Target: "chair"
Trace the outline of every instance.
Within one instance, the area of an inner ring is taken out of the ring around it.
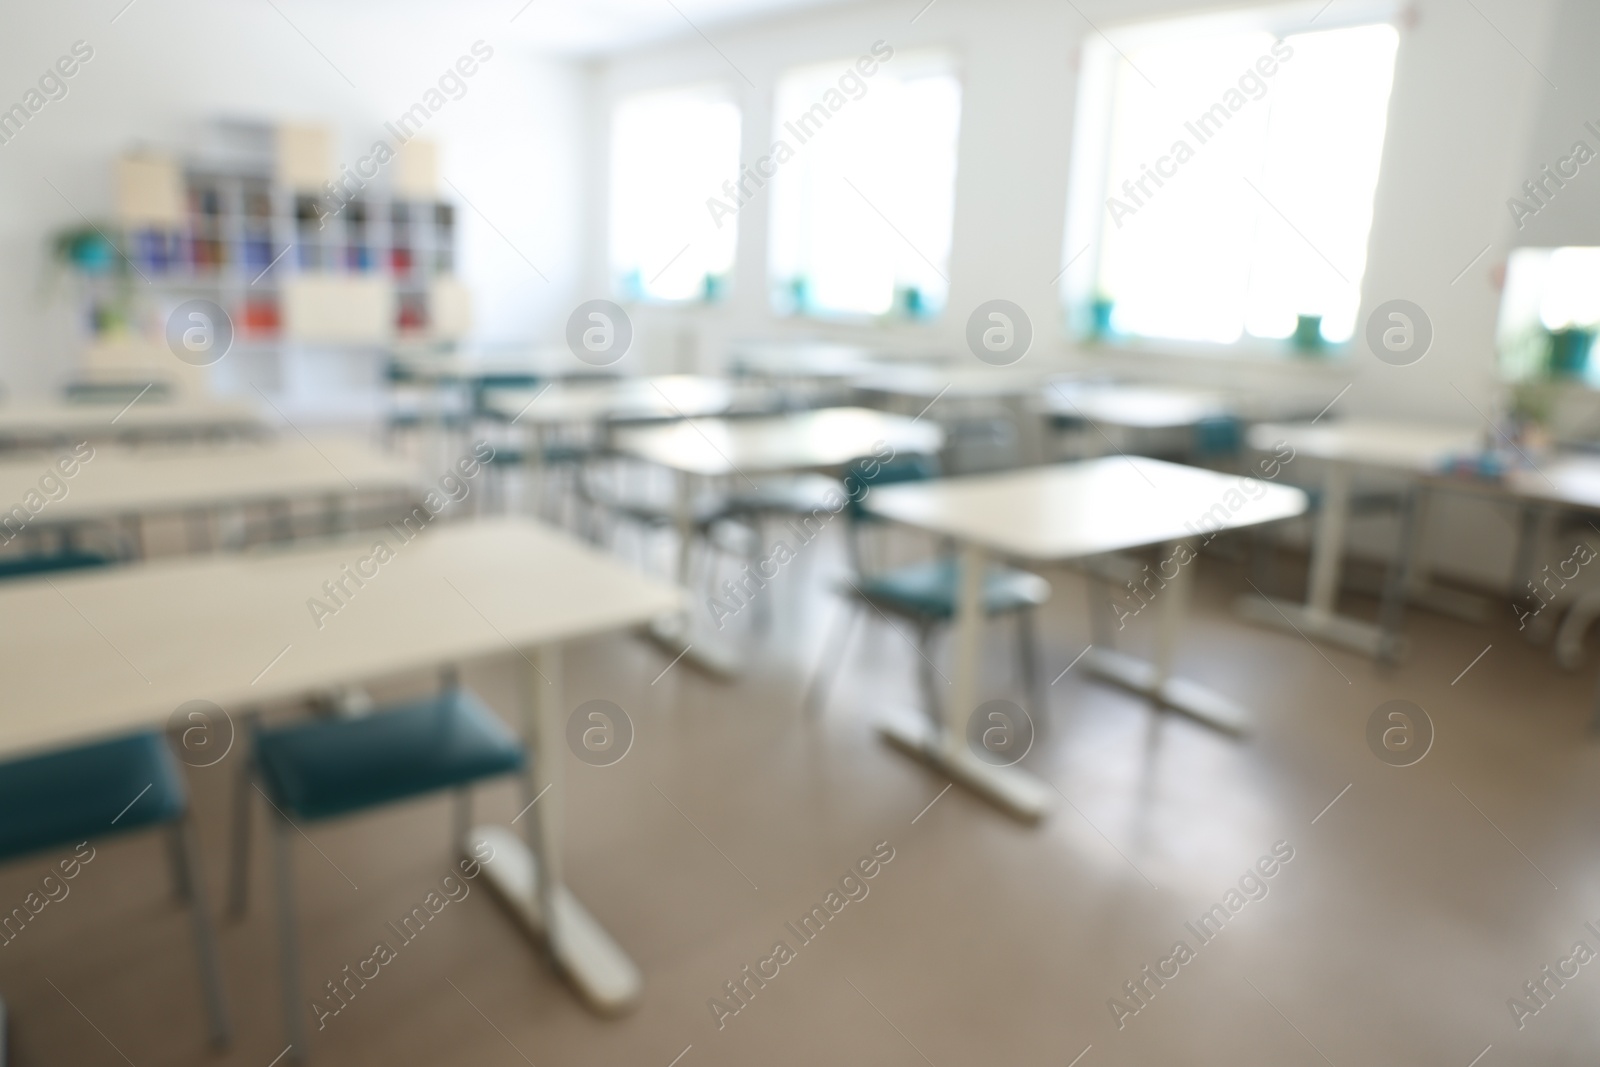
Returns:
[[[10,859],[113,835],[159,827],[167,828],[176,895],[189,904],[211,1041],[220,1047],[229,1043],[231,1032],[203,881],[195,862],[194,832],[182,773],[163,735],[155,730],[142,732],[0,763],[0,810],[7,814],[0,822],[0,859]],[[5,918],[8,930],[15,913]]]
[[[245,913],[251,786],[260,791],[272,807],[285,1025],[295,1061],[304,1060],[308,1046],[300,991],[298,954],[295,942],[290,847],[299,822],[324,820],[448,789],[456,791],[453,847],[470,832],[470,785],[486,778],[514,773],[523,767],[526,753],[519,739],[479,698],[448,675],[437,695],[384,708],[360,718],[319,719],[268,728],[254,720],[252,758],[245,763],[237,785],[232,864],[231,912],[236,918]]]
[[[954,621],[960,579],[958,559],[951,555],[873,572],[863,569],[859,537],[861,526],[882,521],[865,509],[860,500],[872,486],[926,479],[937,475],[937,461],[927,456],[906,456],[882,462],[870,477],[859,463],[849,477],[865,488],[850,495],[847,510],[850,520],[850,552],[858,577],[839,590],[847,597],[844,620],[836,627],[837,641],[825,642],[823,658],[807,694],[806,705],[811,714],[820,714],[830,685],[839,670],[857,613],[853,605],[867,606],[882,614],[902,617],[916,625],[920,681],[927,714],[937,722],[937,694],[933,684],[932,639],[936,631]],[[1049,599],[1050,585],[1040,576],[1004,565],[990,564],[982,582],[985,617],[1013,616],[1017,619],[1019,668],[1037,709],[1047,708],[1046,692],[1038,669],[1039,657],[1033,612]]]

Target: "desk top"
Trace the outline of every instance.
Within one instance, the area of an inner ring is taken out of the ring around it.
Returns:
[[[13,400],[0,407],[0,438],[71,438],[99,440],[125,435],[219,431],[251,432],[268,428],[260,411],[249,403],[234,401],[162,401],[142,399],[133,403],[61,402],[30,403]]]
[[[475,381],[500,376],[553,376],[581,367],[586,370],[594,370],[580,364],[564,349],[524,349],[483,354],[451,353],[436,353],[405,351],[390,353],[391,366],[411,379],[422,381],[447,382]]]
[[[788,341],[771,340],[741,342],[731,346],[731,364],[741,371],[773,377],[817,378],[847,378],[859,374],[873,366],[876,355],[872,349],[856,345],[821,341]]]
[[[679,608],[682,595],[673,587],[640,574],[554,529],[527,519],[499,519],[431,527],[404,544],[392,532],[383,536],[393,553],[387,563],[370,558],[376,534],[268,552],[171,560],[7,582],[0,589],[0,617],[16,621],[0,644],[0,675],[7,685],[0,705],[0,753],[8,754],[165,723],[177,706],[194,699],[210,700],[232,713],[249,704],[293,699],[315,690],[617,630]],[[321,585],[341,578],[345,565],[374,572],[333,616],[322,616],[320,631],[307,603],[312,596],[329,602]]]
[[[603,381],[555,382],[545,387],[490,389],[484,403],[489,410],[521,424],[547,425],[614,420],[644,420],[719,415],[735,410],[769,410],[775,399],[771,390],[758,384],[705,376],[672,375]]]
[[[306,440],[297,436],[208,447],[121,449],[103,445],[67,479],[53,465],[60,456],[53,452],[12,455],[0,461],[0,511],[22,502],[29,492],[42,495],[38,481],[53,472],[66,487],[66,496],[47,502],[35,521],[42,523],[81,521],[123,514],[155,513],[280,499],[421,488],[426,480],[418,464],[384,454],[362,441],[335,438]]]
[[[1238,528],[1297,516],[1307,510],[1307,495],[1299,489],[1143,457],[1114,456],[993,474],[873,487],[863,500],[867,509],[884,517],[1016,557],[1042,561],[1072,559],[1207,535],[1214,530]]]
[[[886,444],[898,454],[929,454],[943,447],[944,433],[936,424],[870,409],[846,407],[743,419],[699,419],[658,426],[624,429],[615,434],[614,445],[619,451],[677,470],[702,475],[745,474],[837,469]]]
[[[1481,446],[1482,428],[1359,419],[1314,423],[1268,423],[1253,427],[1248,435],[1251,446],[1259,450],[1271,450],[1284,441],[1299,455],[1336,462],[1409,471],[1434,471],[1452,455],[1475,452]]]
[[[1175,387],[1089,382],[1055,381],[1046,385],[1041,394],[1044,408],[1053,414],[1085,419],[1095,424],[1143,430],[1178,429],[1193,426],[1204,419],[1229,414],[1234,408],[1218,393]]]
[[[1016,367],[985,366],[970,358],[970,363],[945,365],[910,363],[902,365],[880,365],[851,379],[851,384],[858,390],[929,400],[942,396],[949,398],[1000,399],[1032,395],[1039,387],[1041,376],[1037,372]]]

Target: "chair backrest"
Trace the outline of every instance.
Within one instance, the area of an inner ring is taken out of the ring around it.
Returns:
[[[1235,457],[1240,452],[1243,442],[1242,425],[1237,417],[1224,415],[1202,418],[1194,426],[1193,448],[1195,457],[1201,461]]]
[[[878,461],[873,457],[865,457],[852,463],[848,469],[845,480],[849,492],[848,505],[850,518],[857,521],[876,521],[876,517],[866,510],[861,501],[868,495],[872,486],[924,480],[938,477],[941,473],[938,458],[932,455],[914,454],[905,456],[898,455],[887,461]]]
[[[874,486],[925,480],[939,477],[941,470],[937,456],[925,454],[897,455],[886,461],[879,461],[874,457],[864,457],[851,464],[844,479],[847,492],[847,512],[849,519],[846,544],[852,566],[858,574],[866,573],[860,535],[863,524],[882,521],[862,504]]]

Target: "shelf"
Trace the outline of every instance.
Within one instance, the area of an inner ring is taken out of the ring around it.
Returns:
[[[115,236],[115,244],[147,287],[137,287],[131,297],[122,270],[78,272],[84,295],[84,320],[95,334],[142,318],[133,300],[171,306],[195,293],[217,302],[229,312],[241,337],[273,339],[281,327],[283,279],[303,274],[373,275],[390,278],[396,292],[394,328],[398,336],[426,335],[432,320],[431,286],[451,275],[455,265],[455,208],[448,203],[370,195],[341,204],[279,187],[261,173],[222,174],[213,169],[187,168],[184,173],[186,218],[182,225],[170,228],[140,227]]]

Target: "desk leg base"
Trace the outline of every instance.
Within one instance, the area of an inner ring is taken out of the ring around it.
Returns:
[[[1472,623],[1484,623],[1489,620],[1491,608],[1488,598],[1471,593],[1431,584],[1426,584],[1408,589],[1406,598],[1408,603],[1437,613]]]
[[[939,734],[927,723],[919,718],[905,717],[884,720],[877,726],[881,737],[896,748],[949,777],[1018,819],[1029,823],[1038,822],[1049,808],[1048,786],[1025,772],[1010,766],[996,766],[983,762],[964,749],[951,750],[945,747]]]
[[[1235,602],[1235,612],[1247,620],[1279,629],[1296,631],[1309,638],[1321,638],[1345,648],[1370,656],[1377,656],[1383,651],[1385,643],[1383,632],[1377,625],[1316,610],[1302,603],[1273,598],[1265,599],[1259,596],[1245,596]]]
[[[1228,735],[1241,738],[1249,734],[1250,716],[1242,707],[1211,689],[1188,679],[1171,677],[1159,682],[1154,663],[1124,653],[1092,648],[1084,655],[1083,666],[1090,674],[1144,696],[1175,712]]]
[[[544,922],[534,890],[535,862],[522,837],[508,826],[488,825],[473,828],[462,854],[470,857],[473,843],[486,841],[492,846],[494,858],[482,867],[490,888],[528,934],[547,947],[568,981],[592,1010],[605,1015],[621,1014],[635,1006],[642,992],[643,978],[636,965],[564,885],[556,887],[552,900],[553,930]]]
[[[746,666],[740,657],[710,637],[692,632],[688,619],[680,614],[658,617],[645,629],[649,638],[671,656],[681,656],[684,663],[723,680],[738,679]]]

